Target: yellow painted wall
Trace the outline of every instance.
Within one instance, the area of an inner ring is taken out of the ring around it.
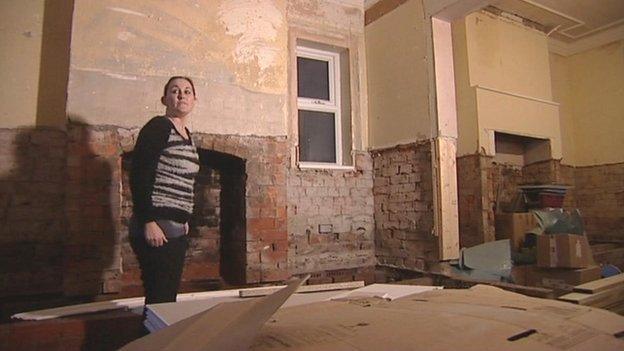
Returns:
[[[551,76],[553,100],[560,104],[559,114],[562,143],[562,163],[569,165],[576,165],[576,145],[574,139],[574,124],[573,107],[571,103],[570,89],[572,86],[568,72],[568,58],[552,53],[550,55]]]
[[[567,57],[562,57],[555,54],[551,54],[551,62],[557,74],[553,75],[553,89],[556,98],[560,99],[563,111],[562,126],[567,126],[563,130],[565,142],[572,144],[570,162],[576,166],[586,166],[610,163],[624,162],[624,41],[619,41],[604,46]]]
[[[21,126],[32,126],[36,124],[40,58],[41,52],[41,43],[43,23],[44,0],[24,0],[22,1],[0,1],[0,13],[2,13],[2,21],[0,21],[0,68],[1,84],[0,104],[2,108],[0,112],[0,128],[11,128]]]
[[[551,92],[549,59],[547,47],[547,39],[544,33],[509,20],[504,19],[485,12],[479,12],[468,15],[465,19],[470,81],[472,86],[478,85],[542,99],[550,100],[552,96]]]
[[[43,126],[64,127],[66,120],[65,108],[69,62],[70,31],[73,7],[73,0],[61,1],[26,0],[28,1],[0,1],[0,13],[4,14],[0,27],[0,73],[3,78],[1,88],[3,92],[0,102],[4,106],[0,120],[0,127],[24,127]]]
[[[369,142],[371,148],[379,148],[431,138],[435,126],[429,114],[428,81],[434,77],[429,77],[427,71],[428,50],[426,46],[422,3],[418,0],[411,0],[365,27],[366,42],[369,107]]]
[[[476,101],[476,90],[470,84],[470,78],[468,68],[468,51],[466,37],[466,30],[465,19],[461,18],[452,23],[453,49],[456,94],[457,114],[458,135],[457,144],[457,156],[475,153],[479,148],[479,136]]]
[[[558,159],[562,158],[561,137],[558,106],[517,97],[512,95],[502,94],[484,89],[476,88],[477,106],[477,111],[479,118],[479,146],[488,155],[495,155],[494,132],[498,132],[545,139],[550,139],[551,158]]]
[[[456,87],[458,106],[458,156],[480,152],[490,155],[495,155],[494,136],[495,131],[539,138],[549,139],[551,143],[551,158],[562,158],[561,133],[559,123],[559,106],[552,101],[549,55],[546,36],[542,33],[518,23],[482,11],[468,15],[464,20],[454,21],[453,27]]]

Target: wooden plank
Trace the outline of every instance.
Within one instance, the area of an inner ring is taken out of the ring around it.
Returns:
[[[559,300],[595,307],[604,307],[609,305],[614,304],[620,301],[624,301],[624,285],[593,294],[577,293],[572,293],[561,296]]]
[[[528,296],[548,299],[552,299],[556,296],[552,289],[537,287],[532,287],[501,282],[492,282],[488,284],[490,285],[501,288],[505,290],[514,292],[522,294]]]
[[[590,282],[573,287],[573,292],[592,294],[610,289],[617,286],[621,284],[624,285],[624,273],[614,276]]]
[[[371,7],[365,11],[365,26],[375,21],[390,12],[404,3],[408,0],[381,0]]]
[[[459,258],[459,226],[458,213],[457,190],[456,149],[456,139],[447,137],[436,137],[433,145],[434,149],[432,156],[433,160],[434,184],[434,217],[435,233],[438,237],[438,258],[443,261],[455,259]]]
[[[583,293],[573,292],[561,296],[557,299],[559,300],[577,304],[580,304],[581,301],[586,299],[590,297],[591,295],[592,294]]]
[[[466,287],[465,285],[471,286],[479,284],[489,285],[528,296],[549,299],[553,299],[556,297],[555,292],[551,289],[539,287],[534,287],[502,282],[497,282],[475,279],[453,273],[448,263],[444,262],[444,263],[435,264],[431,265],[429,274],[433,274],[439,276],[439,279],[434,280],[436,284],[446,285],[452,282],[457,282]],[[445,282],[438,281],[442,277],[448,280]]]
[[[297,293],[313,292],[326,291],[338,290],[353,289],[359,288],[365,286],[364,281],[354,281],[350,282],[334,283],[328,284],[306,285],[301,286],[297,289]],[[256,297],[268,295],[273,293],[279,290],[284,288],[286,286],[271,286],[269,287],[263,287],[247,289],[239,291],[239,297]]]
[[[43,320],[52,319],[74,315],[107,311],[121,309],[125,310],[139,307],[144,305],[144,297],[134,297],[132,298],[127,298],[96,302],[59,307],[19,313],[12,316],[13,319],[30,320]],[[209,291],[177,294],[177,301],[185,301],[202,299],[220,297],[238,297],[240,289],[232,289],[228,290]]]

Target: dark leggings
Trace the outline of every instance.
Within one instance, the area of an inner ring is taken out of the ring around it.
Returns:
[[[175,302],[180,283],[186,251],[188,247],[187,235],[175,238],[169,238],[168,242],[159,247],[152,247],[147,244],[143,235],[131,235],[131,243],[134,251],[138,258],[141,270],[141,276],[145,292],[145,304],[151,304],[169,302]]]

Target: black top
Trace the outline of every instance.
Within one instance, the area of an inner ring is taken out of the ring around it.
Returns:
[[[194,196],[193,191],[195,177],[199,170],[199,159],[187,129],[189,139],[185,139],[178,133],[173,124],[167,117],[159,116],[151,119],[140,131],[132,157],[132,164],[130,176],[130,185],[132,194],[134,215],[139,224],[160,219],[167,219],[186,224],[192,213]]]

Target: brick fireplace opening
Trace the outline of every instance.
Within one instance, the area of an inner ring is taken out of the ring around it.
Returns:
[[[196,205],[190,225],[192,229],[190,235],[193,243],[197,243],[196,248],[200,253],[206,248],[214,248],[214,254],[209,254],[207,258],[219,258],[210,262],[218,266],[219,277],[229,284],[245,284],[246,248],[246,204],[245,200],[246,178],[245,159],[221,152],[199,148],[199,154],[201,163],[200,170],[196,183]],[[215,230],[217,230],[216,244],[211,239]],[[206,238],[207,242],[203,246],[199,238]]]
[[[244,159],[225,153],[206,149],[198,148],[200,160],[200,170],[196,180],[195,191],[195,208],[190,221],[189,242],[182,282],[182,289],[210,288],[214,286],[220,286],[224,283],[233,285],[246,283],[246,203],[245,199],[246,179],[246,163]],[[122,157],[123,176],[122,181],[122,225],[127,228],[132,212],[132,200],[129,188],[129,176],[132,160],[132,152],[127,152]],[[129,285],[140,284],[140,272],[136,259],[129,246],[122,253],[124,263],[124,274],[129,275],[132,281]]]
[[[286,187],[287,145],[284,138],[245,136],[227,136],[196,133],[194,137],[199,154],[201,164],[196,186],[196,205],[190,223],[190,244],[186,259],[180,291],[220,289],[224,285],[236,285],[284,280],[290,276],[287,265],[288,242],[286,228]],[[119,239],[122,266],[120,281],[122,295],[136,295],[141,293],[140,269],[127,237],[129,220],[132,214],[132,202],[129,186],[129,173],[132,156],[132,148],[128,147],[120,155],[121,176]],[[120,144],[133,146],[134,141],[129,140]]]

